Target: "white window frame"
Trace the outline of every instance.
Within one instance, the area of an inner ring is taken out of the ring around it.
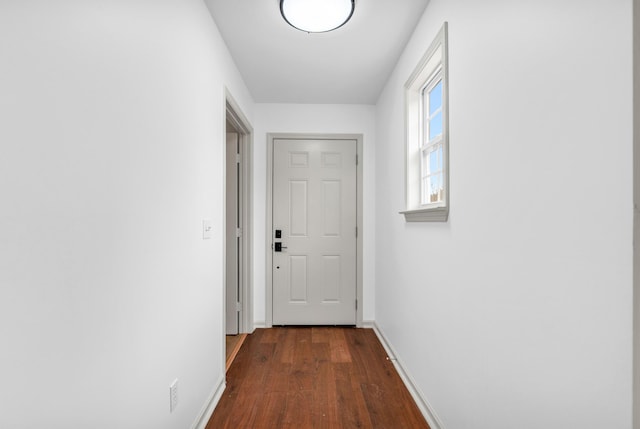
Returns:
[[[449,213],[449,138],[448,103],[448,72],[447,21],[442,27],[407,81],[405,85],[405,141],[406,161],[405,168],[406,182],[405,189],[406,209],[400,213],[404,214],[406,222],[427,222],[432,221],[447,222]],[[422,153],[437,145],[442,145],[442,165],[443,197],[442,201],[422,203],[423,190],[423,178]],[[423,104],[423,91],[433,86],[442,79],[442,135],[429,142],[425,135],[427,129]]]

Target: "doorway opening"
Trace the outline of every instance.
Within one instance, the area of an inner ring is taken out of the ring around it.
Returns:
[[[252,237],[252,189],[251,185],[253,129],[230,93],[226,90],[225,143],[224,147],[225,171],[225,232],[224,236],[225,272],[224,278],[225,288],[225,334],[236,338],[225,338],[224,350],[227,369],[240,344],[245,335],[253,331],[252,292],[251,260]]]

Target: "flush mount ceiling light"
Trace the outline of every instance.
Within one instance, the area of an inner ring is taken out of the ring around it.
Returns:
[[[355,4],[355,0],[280,0],[280,10],[283,17],[290,25],[297,29],[310,33],[316,33],[332,31],[344,25],[351,17],[354,11]]]

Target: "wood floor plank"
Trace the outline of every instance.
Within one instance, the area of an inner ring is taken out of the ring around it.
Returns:
[[[351,365],[347,363],[337,363],[333,365],[335,375],[336,389],[336,401],[338,409],[338,413],[342,426],[346,428],[371,428],[373,427],[366,408],[361,389],[353,389],[353,379],[351,375]]]
[[[312,416],[312,427],[319,429],[332,429],[340,427],[338,417],[336,395],[335,378],[332,365],[330,361],[330,355],[329,344],[328,341],[323,343],[312,343],[312,348],[315,359],[315,375],[313,389]]]
[[[285,411],[286,407],[287,392],[277,391],[279,392],[271,392],[262,396],[256,404],[256,419],[257,427],[272,428],[280,428],[284,426]]]
[[[306,390],[308,391],[292,391],[287,394],[284,423],[282,427],[288,429],[312,428],[311,414],[312,391]]]
[[[280,329],[284,333],[279,340],[278,343],[277,353],[279,357],[281,363],[287,363],[292,364],[293,362],[295,350],[295,343],[296,331],[301,328],[291,328],[289,329]]]
[[[344,329],[336,328],[335,329],[331,329],[329,334],[330,338],[331,358],[332,362],[337,363],[351,362],[351,357],[345,336]]]
[[[231,428],[274,429],[286,428],[307,429],[394,428],[428,429],[427,424],[372,330],[336,327],[325,328],[287,327],[281,328],[259,329],[247,337],[227,374],[227,386],[208,424],[207,429]]]
[[[314,356],[312,352],[311,331],[307,328],[296,330],[295,344],[294,348],[293,361],[291,368],[291,374],[289,378],[290,384],[290,391],[312,390],[315,370]]]
[[[331,328],[325,327],[311,327],[312,337],[312,343],[330,343],[330,332]]]
[[[280,339],[280,338],[284,331],[279,329],[263,329],[255,332],[261,332],[261,337],[260,342],[265,343],[277,343]]]

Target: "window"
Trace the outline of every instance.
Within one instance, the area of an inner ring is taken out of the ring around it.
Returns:
[[[449,209],[448,150],[448,114],[447,23],[445,22],[442,28],[405,85],[406,112],[406,210],[401,212],[407,221],[447,221]]]

